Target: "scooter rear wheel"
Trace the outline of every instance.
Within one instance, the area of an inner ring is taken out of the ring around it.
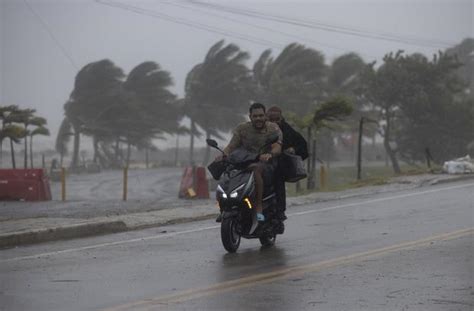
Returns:
[[[239,247],[241,238],[240,234],[237,232],[237,228],[238,222],[233,218],[222,219],[221,228],[221,239],[224,247],[227,251],[231,253],[235,253]]]

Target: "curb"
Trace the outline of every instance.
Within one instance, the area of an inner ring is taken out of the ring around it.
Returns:
[[[454,182],[461,181],[470,180],[474,179],[474,174],[465,174],[467,175],[462,175],[455,177],[447,179],[439,179],[432,182],[431,185],[435,185],[440,184]]]
[[[217,213],[212,213],[214,214],[209,214],[193,217],[183,217],[172,219],[165,221],[154,222],[146,224],[140,225],[127,226],[127,228],[125,231],[143,230],[162,226],[177,224],[189,223],[190,222],[206,220],[215,218],[217,217]]]
[[[104,221],[102,222],[81,224],[77,224],[69,226],[36,230],[28,232],[13,233],[0,235],[0,248],[9,248],[21,245],[40,243],[51,241],[71,239],[82,237],[101,235],[111,233],[115,233],[127,230],[127,227],[123,221]]]

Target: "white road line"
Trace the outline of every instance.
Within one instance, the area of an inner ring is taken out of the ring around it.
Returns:
[[[288,216],[297,216],[309,214],[319,212],[328,211],[338,209],[366,204],[376,203],[379,202],[398,199],[410,197],[415,196],[442,191],[469,187],[474,186],[474,183],[465,185],[455,186],[445,188],[429,190],[415,193],[399,195],[386,198],[375,199],[362,202],[358,203],[353,203],[347,204],[315,210],[306,211],[293,213]]]
[[[175,232],[127,240],[106,243],[98,244],[82,247],[63,250],[27,256],[24,256],[0,260],[0,263],[32,259],[38,259],[44,257],[57,255],[94,249],[137,242],[166,238],[172,237],[185,234],[198,232],[216,229],[221,227],[218,225],[214,226]],[[292,213],[288,215],[289,217],[298,216],[314,213],[327,211],[350,207],[392,200],[422,195],[437,192],[472,187],[474,183],[469,184],[449,187],[424,191],[415,193],[399,195],[390,197],[371,200],[366,201],[335,206],[321,209]]]
[[[178,235],[203,231],[219,228],[221,226],[210,226],[212,227],[207,227],[196,229],[175,232],[145,237],[127,240],[106,243],[98,244],[83,247],[68,249],[64,250],[38,254],[34,255],[18,257],[8,259],[0,260],[0,262],[7,262],[20,260],[33,259],[38,259],[44,257],[74,252],[87,250],[124,244],[144,241],[165,238],[172,237]]]

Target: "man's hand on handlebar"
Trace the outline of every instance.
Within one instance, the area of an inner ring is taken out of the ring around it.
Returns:
[[[272,154],[268,153],[264,153],[266,154],[262,154],[259,156],[259,160],[263,162],[267,162],[272,159]]]
[[[217,155],[214,161],[217,162],[222,161],[222,160],[227,158],[227,155],[225,154],[220,154],[218,155]]]

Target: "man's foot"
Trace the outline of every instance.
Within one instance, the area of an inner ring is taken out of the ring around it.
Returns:
[[[277,218],[277,219],[283,221],[287,219],[287,217],[284,211],[280,211],[279,213],[278,211]]]
[[[264,222],[265,220],[265,216],[261,213],[257,213],[256,215],[258,223],[259,222]]]
[[[283,234],[285,230],[285,226],[282,220],[276,227],[275,229],[275,233],[278,234]]]
[[[222,214],[219,214],[216,219],[215,221],[218,223],[222,222]]]

